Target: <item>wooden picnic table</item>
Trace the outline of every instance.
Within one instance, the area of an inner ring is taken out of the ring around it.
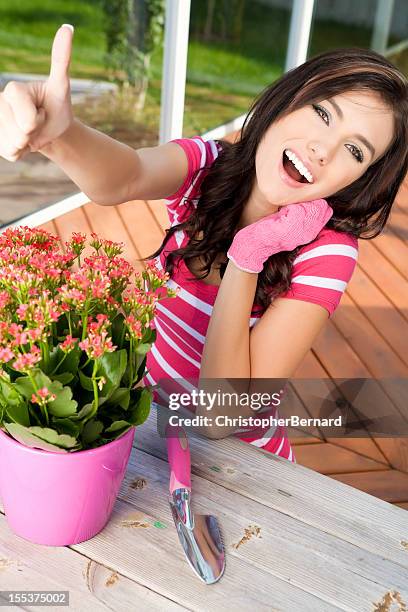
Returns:
[[[362,612],[405,610],[408,603],[408,512],[333,479],[233,438],[210,440],[197,436],[191,438],[193,508],[198,512],[213,514],[219,519],[226,551],[226,570],[220,581],[212,586],[203,584],[190,569],[179,542],[168,502],[169,474],[165,441],[157,433],[154,408],[147,422],[137,429],[128,469],[109,523],[97,536],[81,544],[64,547],[49,547],[33,544],[12,534],[4,514],[0,515],[0,590],[69,590],[71,610],[100,610],[131,611],[188,609],[193,610],[266,610],[309,611],[344,610]]]

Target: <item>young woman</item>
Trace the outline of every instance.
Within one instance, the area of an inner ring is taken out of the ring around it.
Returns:
[[[0,153],[13,162],[29,150],[38,150],[58,164],[95,203],[108,206],[131,200],[166,198],[171,227],[159,249],[151,257],[172,276],[169,285],[180,288],[177,297],[159,303],[156,321],[157,340],[148,357],[146,383],[153,384],[163,379],[176,379],[188,391],[186,379],[289,378],[295,371],[340,300],[357,262],[357,238],[368,239],[379,234],[387,221],[395,196],[408,170],[408,86],[405,77],[381,55],[362,49],[341,49],[321,54],[282,76],[258,97],[248,114],[239,139],[234,144],[197,138],[176,140],[157,147],[134,150],[78,122],[71,113],[68,73],[72,41],[72,31],[62,26],[54,40],[51,73],[46,84],[8,84],[0,99],[0,118],[3,136]],[[252,435],[239,432],[238,437],[295,462],[295,458],[283,428],[274,429]],[[218,438],[230,432],[225,427],[207,435]],[[244,406],[239,412],[246,417],[254,411]],[[167,396],[155,394],[156,401],[163,403]],[[215,406],[211,415],[222,412],[223,406]]]

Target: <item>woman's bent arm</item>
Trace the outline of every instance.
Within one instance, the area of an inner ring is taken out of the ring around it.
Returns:
[[[224,380],[230,378],[238,378],[247,379],[248,383],[243,391],[251,393],[251,380],[259,378],[290,378],[308,351],[329,317],[326,309],[317,304],[299,300],[276,298],[251,331],[249,327],[249,321],[256,289],[258,275],[239,270],[230,259],[217,295],[207,332],[200,370],[199,386],[205,390],[216,391],[214,384],[218,385],[221,391],[232,392],[232,384]],[[254,410],[249,406],[244,405],[234,406],[215,406],[209,413],[206,408],[199,405],[195,414],[210,416],[214,418],[219,415],[254,416]],[[220,438],[230,435],[236,428],[212,425],[201,432],[209,437]],[[220,379],[219,383],[213,380],[205,383],[206,379]],[[237,387],[245,386],[240,383]]]

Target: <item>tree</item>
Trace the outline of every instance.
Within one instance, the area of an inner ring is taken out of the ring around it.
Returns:
[[[207,0],[205,21],[203,32],[203,40],[208,42],[212,40],[216,40],[220,39],[224,42],[230,40],[235,43],[240,43],[244,19],[245,0],[211,0]]]
[[[117,83],[123,88],[132,88],[138,95],[137,110],[143,109],[151,71],[150,66],[151,55],[156,46],[162,43],[164,20],[164,0],[102,0],[105,17],[104,27],[107,40],[107,52],[105,56],[105,64],[109,73],[109,79]]]

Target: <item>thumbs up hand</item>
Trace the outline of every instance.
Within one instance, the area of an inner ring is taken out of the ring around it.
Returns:
[[[31,151],[37,151],[57,138],[69,128],[74,119],[72,108],[69,74],[69,70],[71,58],[73,33],[70,27],[64,24],[57,32],[54,38],[52,49],[50,74],[46,81],[25,83],[10,81],[0,94],[0,156],[11,162],[15,162]]]

